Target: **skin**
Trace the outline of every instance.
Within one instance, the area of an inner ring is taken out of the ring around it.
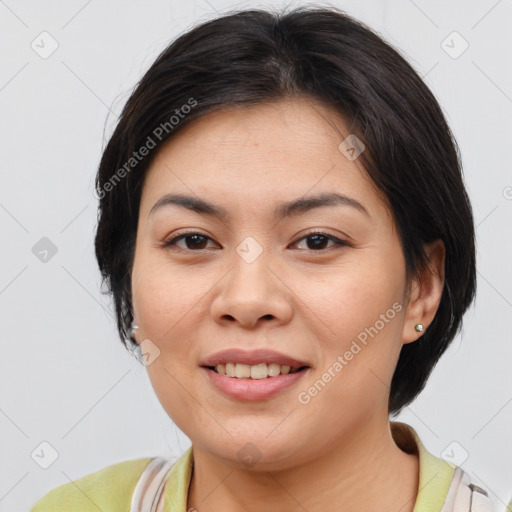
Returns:
[[[344,510],[412,511],[418,493],[418,457],[399,450],[391,435],[388,413],[389,387],[402,345],[422,337],[413,327],[421,322],[427,330],[436,313],[444,284],[444,246],[439,240],[426,247],[432,264],[416,279],[406,282],[405,263],[394,220],[382,196],[365,173],[359,159],[350,162],[337,147],[349,133],[341,117],[309,98],[289,98],[274,103],[209,113],[185,128],[160,150],[149,169],[143,186],[132,277],[132,289],[137,341],[149,339],[161,353],[146,367],[154,390],[165,411],[194,444],[194,470],[186,505],[201,512],[222,511],[338,511],[342,502]],[[234,346],[246,348],[270,348],[309,362],[311,367],[298,383],[268,400],[249,402],[226,397],[212,386],[199,366],[209,354]],[[298,393],[308,389],[350,347],[353,340],[396,303],[403,307],[306,406],[297,400]],[[323,206],[277,222],[272,215],[275,205],[313,194],[334,191],[352,197],[364,205],[370,217],[347,205]],[[199,197],[227,209],[230,220],[220,220],[173,205],[148,213],[159,198],[170,192]],[[234,250],[249,235],[259,243],[263,253],[250,265]],[[255,445],[261,457],[251,468],[240,461],[236,453],[249,442]],[[169,248],[161,245],[184,229],[207,236],[198,247],[190,237]],[[305,237],[312,228],[351,244],[343,246],[327,238],[319,249]]]

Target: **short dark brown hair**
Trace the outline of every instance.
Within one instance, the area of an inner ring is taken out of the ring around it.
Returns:
[[[131,295],[131,279],[142,185],[148,167],[161,146],[185,126],[209,112],[228,107],[254,105],[300,95],[320,101],[349,122],[350,132],[363,142],[366,148],[360,156],[365,170],[386,199],[396,222],[405,259],[407,276],[416,275],[427,263],[423,245],[441,238],[446,248],[445,285],[439,307],[432,323],[419,339],[402,347],[390,388],[389,412],[395,414],[412,401],[424,387],[433,368],[461,328],[463,315],[473,300],[476,292],[475,243],[473,214],[463,181],[460,152],[438,102],[420,77],[400,53],[369,27],[338,9],[305,6],[289,11],[244,10],[232,12],[194,27],[173,41],[157,58],[135,88],[103,153],[95,183],[99,206],[95,251],[102,277],[114,299],[120,339],[126,343],[133,318]],[[139,158],[139,149],[148,146],[152,146],[146,156]]]

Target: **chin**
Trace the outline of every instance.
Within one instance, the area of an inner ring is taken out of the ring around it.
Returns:
[[[258,472],[267,471],[276,471],[288,469],[297,465],[305,458],[305,451],[297,445],[297,437],[283,432],[277,436],[275,432],[268,435],[275,427],[275,422],[272,427],[261,431],[255,435],[251,432],[237,434],[232,437],[226,436],[221,440],[193,441],[193,445],[197,446],[214,457],[222,459],[229,465],[234,467]]]

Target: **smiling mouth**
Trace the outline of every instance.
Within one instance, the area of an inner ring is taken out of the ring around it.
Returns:
[[[272,363],[268,364],[264,363],[252,365],[237,363],[227,363],[225,364],[219,364],[215,366],[208,366],[205,367],[221,375],[228,377],[242,379],[262,379],[278,377],[280,375],[291,374],[306,370],[309,366],[292,367],[285,365],[281,365],[277,363]]]

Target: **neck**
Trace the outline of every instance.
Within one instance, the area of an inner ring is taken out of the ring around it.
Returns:
[[[358,429],[357,433],[327,448],[316,458],[306,460],[287,470],[258,472],[240,468],[234,469],[224,461],[194,446],[194,470],[189,490],[187,510],[194,509],[200,512],[211,512],[221,510],[225,512],[246,511],[289,512],[300,510],[329,512],[342,509],[354,512],[366,512],[373,509],[382,512],[412,512],[417,495],[419,480],[419,462],[417,456],[404,453],[394,442],[387,419],[385,424]]]

